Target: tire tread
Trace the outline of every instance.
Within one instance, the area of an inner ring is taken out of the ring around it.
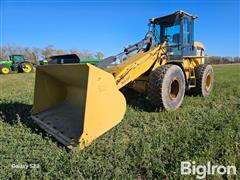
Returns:
[[[168,70],[172,65],[171,64],[167,64],[167,65],[162,66],[156,69],[153,73],[150,79],[149,84],[149,92],[148,96],[151,103],[153,105],[157,107],[164,108],[163,100],[162,95],[162,86],[164,77]]]
[[[208,64],[201,64],[197,66],[196,65],[195,70],[196,82],[196,86],[193,90],[193,94],[196,95],[198,95],[203,96],[202,87],[204,73],[206,68],[207,68]]]

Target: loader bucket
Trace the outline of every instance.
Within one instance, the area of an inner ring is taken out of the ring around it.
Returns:
[[[113,76],[101,69],[89,64],[71,64],[67,65],[58,65],[38,66],[36,72],[35,88],[34,97],[34,102],[32,112],[32,118],[37,124],[63,144],[69,148],[80,146],[81,149],[90,144],[95,139],[100,136],[120,122],[125,114],[126,106],[126,102],[122,93],[118,90]]]

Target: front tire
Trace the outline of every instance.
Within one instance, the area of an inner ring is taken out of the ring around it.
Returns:
[[[6,65],[0,65],[0,74],[10,74],[11,72],[11,68]]]
[[[182,70],[179,66],[175,65],[168,64],[160,67],[155,70],[151,76],[149,82],[149,87],[148,96],[150,101],[153,106],[158,108],[162,108],[166,110],[174,110],[178,108],[182,103],[184,97],[185,91],[185,80],[184,75]]]

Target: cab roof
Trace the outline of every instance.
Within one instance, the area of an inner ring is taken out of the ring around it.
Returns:
[[[158,22],[160,23],[170,21],[175,21],[173,20],[177,17],[175,16],[182,15],[183,15],[191,17],[193,19],[195,19],[199,17],[190,14],[181,10],[176,11],[175,13],[164,16],[153,18],[150,19],[150,23],[154,23]]]

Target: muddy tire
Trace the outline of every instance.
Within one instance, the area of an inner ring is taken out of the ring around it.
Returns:
[[[25,73],[29,73],[34,72],[34,68],[32,64],[27,62],[26,63],[22,63],[19,68],[19,72]]]
[[[175,65],[172,65],[168,64],[170,65],[165,65],[158,68],[153,72],[150,78],[149,82],[149,86],[148,97],[152,105],[157,108],[161,108],[167,110],[174,110],[178,108],[182,103],[184,97],[185,91],[185,80],[184,75],[182,70],[179,66]]]
[[[214,74],[213,69],[211,65],[203,64],[196,66],[195,70],[196,82],[196,86],[192,91],[194,95],[199,95],[205,97],[210,95],[212,91],[214,80]]]

